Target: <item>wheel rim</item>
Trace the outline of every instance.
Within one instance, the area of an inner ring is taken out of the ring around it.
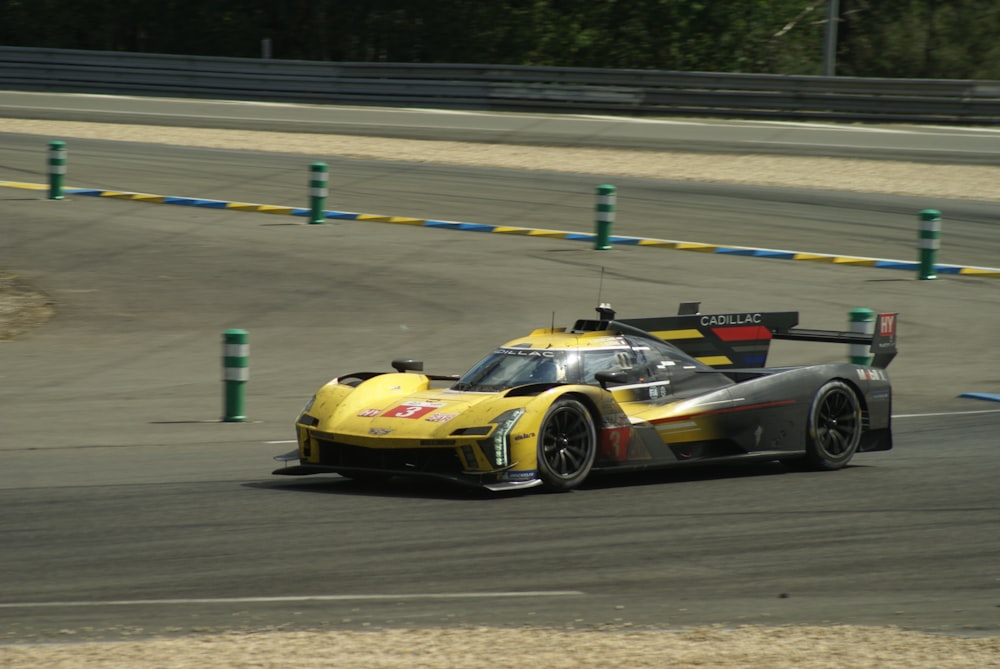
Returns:
[[[816,444],[821,451],[832,458],[842,457],[853,452],[857,444],[860,427],[858,409],[853,393],[843,389],[835,389],[825,395],[817,408],[815,420]]]
[[[556,476],[563,478],[571,478],[587,468],[592,448],[592,432],[586,417],[574,408],[564,407],[556,410],[546,422],[542,437],[542,455],[549,471]]]

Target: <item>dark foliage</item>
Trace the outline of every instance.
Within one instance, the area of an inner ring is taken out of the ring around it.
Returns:
[[[266,47],[275,58],[368,62],[476,63],[795,74],[822,74],[827,0],[492,0],[483,3],[460,0],[77,0],[0,0],[0,45],[246,57],[260,57]],[[839,0],[839,35],[836,74],[866,76],[1000,79],[1000,4],[994,0]]]

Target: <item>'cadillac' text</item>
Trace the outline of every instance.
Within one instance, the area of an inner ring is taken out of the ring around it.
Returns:
[[[700,322],[702,326],[729,326],[759,324],[762,322],[762,313],[738,313],[736,314],[730,314],[708,315],[702,316]]]

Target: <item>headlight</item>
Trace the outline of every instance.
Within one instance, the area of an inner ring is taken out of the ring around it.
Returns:
[[[300,424],[311,426],[315,426],[319,423],[319,419],[308,414],[309,411],[312,407],[316,399],[314,394],[301,410],[296,422]]]
[[[505,412],[490,422],[496,424],[496,428],[493,434],[492,441],[494,460],[498,467],[504,467],[508,466],[509,454],[507,437],[520,417],[524,414],[524,409],[518,408]]]

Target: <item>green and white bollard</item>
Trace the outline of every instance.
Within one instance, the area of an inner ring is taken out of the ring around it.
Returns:
[[[49,146],[48,166],[49,182],[49,199],[54,200],[59,200],[63,199],[63,183],[66,172],[66,160],[67,154],[65,141],[50,141]]]
[[[872,336],[874,332],[875,314],[873,310],[865,308],[856,308],[849,311],[849,324],[850,332],[861,333]],[[870,352],[870,344],[852,343],[849,347],[849,361],[855,364],[869,366],[873,358]]]
[[[928,280],[936,278],[936,263],[937,253],[940,247],[941,223],[941,215],[939,211],[928,209],[920,212],[919,249],[919,279]]]
[[[325,222],[325,203],[328,192],[328,167],[326,163],[320,162],[316,162],[311,164],[310,189],[310,199],[311,203],[310,224],[320,224]]]
[[[596,191],[596,225],[595,250],[607,250],[612,248],[609,239],[612,225],[615,217],[616,199],[616,187],[612,185],[599,185]]]
[[[224,334],[223,367],[224,395],[224,422],[242,422],[246,420],[245,405],[245,387],[249,377],[249,355],[248,332],[242,329],[229,329]]]

